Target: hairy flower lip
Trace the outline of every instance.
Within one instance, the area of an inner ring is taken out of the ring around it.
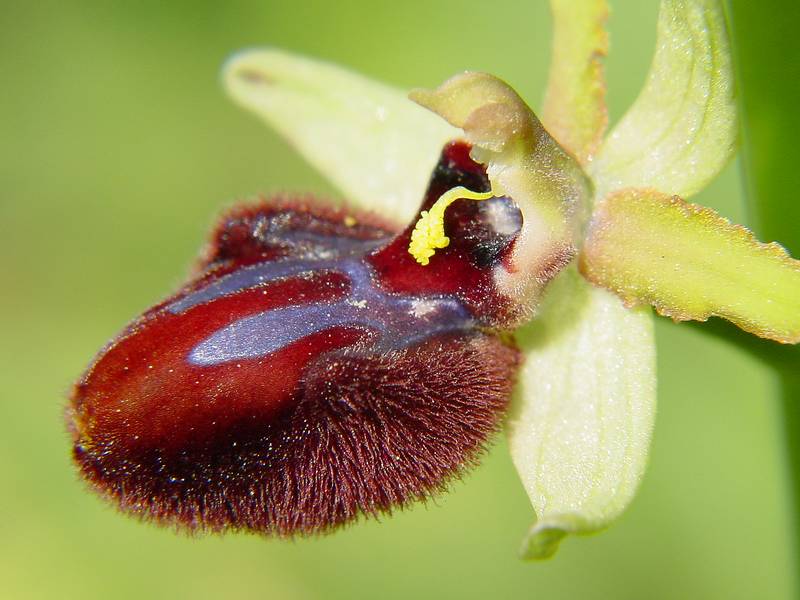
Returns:
[[[82,476],[93,489],[125,513],[185,531],[223,532],[240,530],[286,537],[324,533],[364,516],[377,516],[444,491],[450,481],[474,464],[502,423],[520,356],[512,340],[478,324],[478,313],[492,302],[458,296],[464,288],[456,270],[466,267],[467,277],[481,273],[463,261],[471,259],[469,241],[456,243],[438,279],[414,281],[412,290],[399,290],[395,271],[382,268],[397,249],[406,257],[404,234],[382,228],[370,214],[280,199],[231,210],[213,233],[202,263],[186,286],[139,317],[100,353],[74,388],[65,414],[73,442],[73,458]],[[474,174],[447,167],[447,152],[431,187],[448,186],[451,178],[482,180],[479,166]],[[481,242],[495,242],[477,223],[469,231]],[[452,216],[470,224],[473,213],[456,210]],[[420,269],[409,256],[404,266]]]

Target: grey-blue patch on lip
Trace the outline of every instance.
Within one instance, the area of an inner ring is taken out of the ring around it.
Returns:
[[[347,297],[332,303],[324,302],[278,308],[239,319],[217,331],[194,347],[188,357],[190,363],[200,366],[209,366],[236,360],[261,357],[280,350],[292,343],[318,332],[337,326],[363,328],[376,334],[369,343],[374,350],[383,351],[407,347],[438,333],[468,329],[473,322],[465,307],[456,299],[433,296],[400,296],[381,291],[374,286],[370,269],[359,257],[332,261],[290,261],[261,264],[247,271],[232,274],[209,295],[200,290],[184,300],[191,300],[189,306],[229,293],[283,277],[325,270],[345,273],[351,281],[351,290]],[[186,305],[173,308],[183,301],[178,301],[169,308],[175,312],[187,309]]]

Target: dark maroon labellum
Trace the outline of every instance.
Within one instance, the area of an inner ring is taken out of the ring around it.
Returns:
[[[407,252],[410,228],[401,233],[372,216],[328,207],[309,200],[276,200],[234,210],[224,217],[194,278],[177,294],[144,313],[103,350],[76,385],[67,411],[77,466],[93,487],[126,511],[162,523],[216,531],[238,529],[285,535],[325,531],[363,514],[386,512],[443,489],[449,479],[474,462],[503,417],[519,359],[517,351],[494,332],[511,309],[493,284],[493,269],[504,262],[519,229],[508,231],[507,223],[521,223],[520,213],[510,200],[458,201],[447,211],[445,225],[452,242],[423,268]],[[489,189],[484,170],[469,159],[467,145],[456,142],[445,148],[422,208],[428,207],[445,191],[459,184],[481,192]],[[503,214],[504,230],[494,226],[498,212]]]

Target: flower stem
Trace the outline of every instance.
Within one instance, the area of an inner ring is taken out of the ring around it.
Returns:
[[[746,0],[729,0],[728,4],[739,90],[743,139],[743,163],[748,205],[753,225],[760,239],[779,240],[796,258],[800,253],[800,204],[795,197],[800,185],[800,174],[796,162],[796,145],[800,135],[800,121],[796,108],[800,100],[800,65],[786,58],[800,54],[800,40],[796,30],[800,17],[800,9],[795,0],[775,0],[768,6]],[[800,453],[800,348],[773,346],[759,342],[745,344],[776,370],[783,412],[782,437],[785,444],[791,527],[794,537],[792,569],[795,596],[800,597]]]
[[[783,438],[785,442],[790,489],[790,497],[793,503],[793,514],[790,514],[791,524],[791,530],[794,534],[795,558],[800,554],[800,508],[800,375],[797,371],[781,370],[780,375],[781,397],[784,421],[783,425],[784,433]]]

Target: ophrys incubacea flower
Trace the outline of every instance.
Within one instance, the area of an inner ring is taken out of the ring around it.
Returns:
[[[674,196],[694,193],[715,175],[733,153],[735,132],[733,92],[724,22],[717,2],[664,2],[656,58],[643,95],[607,138],[601,60],[605,50],[605,3],[552,2],[556,24],[554,63],[542,123],[511,88],[488,74],[460,74],[434,92],[415,92],[414,99],[444,116],[451,125],[406,100],[404,95],[333,66],[273,50],[238,54],[226,67],[226,81],[234,97],[276,126],[361,209],[328,209],[310,201],[274,200],[224,216],[196,276],[177,295],[146,312],[101,354],[76,388],[71,409],[78,463],[89,480],[126,510],[163,522],[217,530],[244,529],[285,534],[326,530],[364,513],[377,513],[440,490],[449,478],[473,462],[504,414],[514,380],[520,379],[508,425],[513,457],[537,514],[524,554],[546,557],[566,533],[601,529],[628,505],[644,468],[655,406],[654,351],[649,310],[634,305],[647,302],[675,318],[704,318],[715,313],[767,337],[796,342],[798,268],[777,246],[761,247],[744,232]],[[416,244],[411,244],[420,209],[437,218],[421,224]]]

